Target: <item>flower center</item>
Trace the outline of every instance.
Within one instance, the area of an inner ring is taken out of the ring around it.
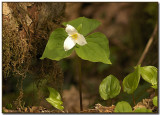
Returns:
[[[74,39],[77,39],[78,37],[78,35],[76,34],[74,34],[70,36]]]

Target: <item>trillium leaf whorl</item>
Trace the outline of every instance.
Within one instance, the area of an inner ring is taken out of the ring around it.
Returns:
[[[109,49],[109,45],[108,40],[104,34],[100,33],[95,33],[88,35],[91,32],[97,28],[101,23],[98,21],[94,19],[90,19],[83,17],[81,17],[74,20],[68,22],[64,22],[63,25],[65,25],[66,29],[62,28],[56,29],[52,32],[50,36],[44,52],[41,58],[42,59],[47,58],[58,61],[71,55],[72,51],[75,49],[78,56],[83,59],[86,60],[93,62],[101,62],[107,64],[111,64],[109,57],[110,53]]]

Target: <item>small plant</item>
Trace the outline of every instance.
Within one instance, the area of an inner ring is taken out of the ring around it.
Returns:
[[[63,102],[61,100],[61,96],[60,95],[54,88],[48,87],[48,89],[50,93],[49,97],[45,99],[51,104],[51,105],[60,110],[63,110],[65,108],[62,106]]]
[[[90,19],[83,17],[81,17],[74,20],[68,22],[64,22],[63,25],[66,27],[64,28],[59,28],[54,30],[51,34],[49,38],[48,42],[41,58],[40,59],[48,58],[49,59],[58,61],[71,55],[71,54],[75,49],[76,54],[78,55],[76,59],[77,59],[77,64],[76,68],[78,69],[79,83],[80,104],[80,110],[83,110],[82,99],[82,92],[81,87],[82,83],[81,70],[81,65],[80,58],[84,60],[87,60],[93,62],[101,62],[107,64],[111,64],[109,57],[110,53],[109,49],[109,45],[108,40],[104,34],[98,32],[92,33],[91,32],[97,28],[101,23],[98,21],[94,19]]]
[[[123,80],[123,91],[129,94],[133,94],[134,92],[137,88],[139,84],[140,78],[141,78],[150,83],[152,88],[157,89],[157,80],[158,76],[157,72],[157,68],[153,66],[146,66],[142,67],[139,65],[135,67],[134,66],[134,71],[126,76]],[[99,87],[100,97],[101,95],[102,99],[106,100],[110,98],[113,98],[119,94],[120,92],[121,87],[120,87],[118,79],[112,75],[109,75],[102,81]],[[114,112],[133,112],[131,107],[129,103],[124,101],[120,101],[122,102],[118,102],[115,108]],[[152,112],[151,110],[144,108],[137,108],[133,111],[136,112]],[[156,95],[153,99],[153,103],[156,107],[157,105],[157,97]],[[134,97],[133,99],[134,103],[135,103]]]
[[[75,50],[77,54],[81,59],[88,60],[92,62],[102,62],[107,64],[111,64],[109,57],[110,54],[108,41],[105,35],[99,32],[93,33],[89,35],[88,34],[97,28],[101,23],[98,21],[94,19],[90,19],[83,17],[81,17],[79,18],[69,22],[64,22],[63,25],[67,27],[65,28],[60,28],[56,29],[52,32],[50,36],[47,44],[41,59],[47,58],[58,61],[71,55],[74,49]]]

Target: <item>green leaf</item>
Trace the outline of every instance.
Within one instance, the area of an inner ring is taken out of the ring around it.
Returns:
[[[61,96],[60,95],[54,88],[48,87],[48,89],[50,93],[49,97],[54,98],[58,100],[61,100]]]
[[[153,87],[151,88],[157,89],[157,85],[154,85],[150,87]]]
[[[60,110],[63,110],[64,108],[65,107],[61,106],[63,103],[61,100],[61,96],[60,95],[54,88],[48,87],[48,89],[50,93],[49,98],[46,98],[46,99],[51,105]]]
[[[122,102],[118,102],[116,105],[114,112],[132,112],[132,109],[129,103],[125,101],[120,101]]]
[[[145,107],[141,108],[139,108],[139,107],[135,109],[134,112],[141,113],[141,112],[145,113],[148,112],[152,112],[152,110],[144,108]]]
[[[153,66],[145,66],[140,68],[140,73],[143,79],[148,82],[152,84],[153,86],[156,85],[157,85],[157,80],[158,76],[157,72],[157,68]]]
[[[40,59],[48,58],[49,59],[56,60],[58,61],[71,55],[72,52],[74,48],[70,49],[72,50],[66,51],[65,52],[63,45],[64,47],[63,43],[64,45],[64,40],[66,39],[68,35],[67,34],[63,28],[59,28],[59,29],[54,30],[51,34],[50,36],[47,44],[43,54],[41,58]]]
[[[99,91],[101,98],[104,98],[102,99],[106,100],[110,98],[113,98],[119,94],[121,89],[121,87],[119,81],[115,76],[111,75],[110,75],[106,77],[101,83],[99,87]]]
[[[75,48],[77,55],[81,58],[85,60],[88,60],[92,62],[101,62],[107,64],[111,64],[110,60],[109,59],[110,52],[109,49],[109,44],[107,39],[105,35],[101,33],[97,33],[99,32],[95,33],[94,33],[86,37],[87,43],[86,45],[77,47]]]
[[[60,110],[63,110],[65,108],[59,104],[61,103],[56,103],[55,104],[55,100],[51,98],[46,98],[47,101],[54,107]],[[61,101],[62,104],[64,102]]]
[[[156,107],[158,104],[157,97],[156,95],[153,99],[153,103]]]
[[[134,71],[134,72],[131,73],[124,78],[123,83],[123,88],[124,92],[127,92],[128,94],[132,94],[136,89],[138,86],[140,79],[140,66],[137,66]]]
[[[94,19],[90,19],[83,17],[79,17],[81,18],[78,18],[74,20],[68,22],[64,22],[63,25],[66,26],[68,24],[72,25],[74,27],[78,30],[77,27],[78,29],[79,25],[82,25],[81,30],[79,32],[83,35],[85,36],[97,28],[101,23],[98,21]]]
[[[8,104],[6,104],[6,109],[12,109],[12,104],[10,103]]]

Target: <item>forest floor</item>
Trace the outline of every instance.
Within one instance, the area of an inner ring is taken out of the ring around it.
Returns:
[[[19,108],[15,110],[7,109],[4,107],[3,108],[3,112],[6,113],[74,113],[76,112],[71,111],[67,111],[53,110],[49,110],[41,106],[34,106],[30,107],[25,107],[21,109],[22,108]],[[110,107],[103,106],[100,104],[95,104],[95,105],[94,109],[87,109],[76,113],[113,113],[114,113],[115,105],[109,106]],[[158,113],[158,108],[153,105],[152,100],[153,99],[143,99],[141,103],[140,101],[135,107],[134,105],[133,110],[137,108],[144,108],[144,107],[148,109],[152,110],[153,113]]]

